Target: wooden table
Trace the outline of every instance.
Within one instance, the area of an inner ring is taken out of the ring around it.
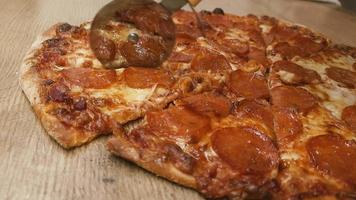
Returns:
[[[126,161],[111,156],[105,149],[105,142],[107,138],[102,137],[88,145],[69,151],[64,150],[46,135],[18,84],[18,71],[23,56],[37,35],[56,22],[67,22],[75,24],[91,19],[99,8],[105,4],[107,0],[0,0],[0,128],[0,199],[61,199],[65,200],[76,199],[202,199],[196,192],[177,185],[155,176]],[[323,33],[338,42],[356,46],[356,15],[332,4],[323,4],[306,1],[287,0],[204,0],[198,8],[211,10],[215,7],[222,7],[228,12],[243,15],[249,13],[269,15],[303,24]]]

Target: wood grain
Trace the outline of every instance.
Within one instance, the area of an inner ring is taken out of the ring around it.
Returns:
[[[92,18],[97,10],[109,1],[101,0],[4,0],[0,0],[0,143],[0,199],[61,199],[65,200],[74,199],[202,199],[196,192],[171,183],[155,176],[123,160],[113,157],[106,151],[105,144],[107,138],[103,137],[86,146],[70,151],[65,151],[47,136],[32,111],[18,84],[18,72],[22,58],[37,35],[53,24],[59,22],[68,22],[76,25]],[[197,8],[210,10],[216,7],[222,7],[227,12],[243,15],[249,13],[269,15],[306,25],[317,31],[321,32],[338,42],[356,46],[356,15],[330,4],[313,3],[308,1],[284,0],[204,0]]]

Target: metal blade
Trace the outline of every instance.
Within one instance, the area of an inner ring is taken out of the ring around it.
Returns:
[[[178,10],[185,6],[188,2],[185,0],[162,0],[161,4],[166,8],[171,11],[173,11]]]

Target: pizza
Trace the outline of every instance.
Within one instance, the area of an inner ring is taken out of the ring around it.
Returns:
[[[330,39],[305,27],[265,16],[258,17],[253,15],[241,16],[226,14],[220,8],[213,11],[202,11],[198,14],[205,26],[199,27],[193,13],[181,10],[174,12],[172,18],[175,25],[175,44],[172,52],[166,61],[156,69],[138,65],[119,69],[105,69],[94,55],[89,46],[89,22],[74,26],[64,23],[55,25],[39,37],[27,55],[21,68],[21,85],[37,116],[50,136],[64,148],[73,148],[89,142],[100,135],[112,135],[106,145],[112,154],[130,161],[155,174],[171,181],[194,189],[207,198],[216,199],[224,198],[233,199],[356,199],[356,48],[332,43]],[[116,22],[111,25],[122,33],[137,31],[130,23]],[[130,54],[118,46],[120,56],[130,60]]]

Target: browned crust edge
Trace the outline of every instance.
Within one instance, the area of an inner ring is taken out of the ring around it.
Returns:
[[[157,159],[142,159],[142,157],[150,157],[146,153],[146,151],[140,151],[126,139],[122,135],[118,135],[108,140],[107,147],[110,152],[115,155],[130,161],[147,170],[153,173],[158,176],[165,178],[177,184],[197,190],[197,184],[195,178],[192,176],[184,173],[180,171],[170,163],[164,162]]]

